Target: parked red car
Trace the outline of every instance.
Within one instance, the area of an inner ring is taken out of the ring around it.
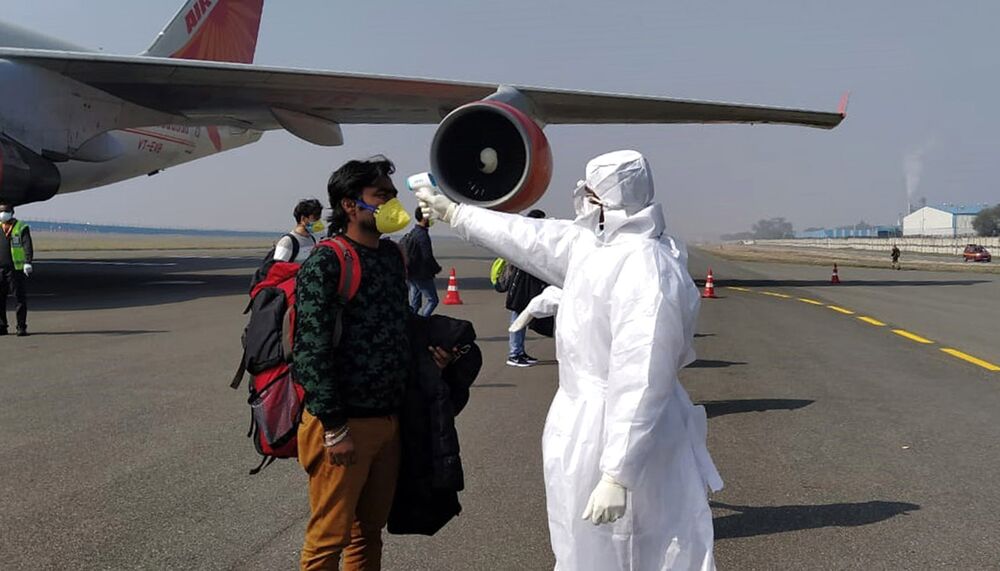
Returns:
[[[991,254],[986,248],[980,245],[970,244],[965,249],[963,255],[965,262],[973,261],[974,262],[991,262]]]

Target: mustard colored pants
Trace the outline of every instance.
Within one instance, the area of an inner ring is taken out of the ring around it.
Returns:
[[[307,528],[300,562],[302,571],[323,570],[337,571],[342,552],[344,560],[344,571],[376,571],[381,569],[382,531],[388,521],[400,465],[400,442],[397,416],[349,419],[350,434],[355,446],[357,462],[350,466],[336,466],[330,463],[323,445],[323,425],[305,410],[298,431],[298,460],[308,474],[311,515]]]

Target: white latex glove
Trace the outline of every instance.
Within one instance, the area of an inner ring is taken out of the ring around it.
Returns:
[[[589,519],[595,525],[613,522],[621,518],[626,510],[627,489],[605,473],[591,494],[582,517],[585,521]]]
[[[525,308],[511,324],[508,330],[510,333],[514,333],[526,328],[534,316]]]
[[[23,271],[25,275],[26,276],[30,276],[32,272],[32,265],[29,263],[25,263],[23,267]]]
[[[422,212],[425,217],[429,217],[433,220],[441,220],[447,223],[450,223],[457,208],[457,204],[442,194],[434,192],[426,188],[421,188],[415,192],[415,196],[419,201]]]
[[[509,326],[509,332],[513,333],[524,329],[530,322],[533,318],[543,318],[555,315],[558,309],[562,294],[562,290],[556,286],[548,286],[537,296],[532,299],[514,322]]]

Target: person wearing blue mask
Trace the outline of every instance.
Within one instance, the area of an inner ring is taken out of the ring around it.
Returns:
[[[322,215],[323,207],[319,200],[313,199],[300,200],[294,209],[293,214],[297,226],[290,232],[279,239],[275,246],[274,259],[279,261],[300,263],[306,259],[317,242],[317,235],[325,228],[320,219]]]

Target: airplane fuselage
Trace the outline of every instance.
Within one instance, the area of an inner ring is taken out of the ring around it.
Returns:
[[[111,131],[109,135],[122,144],[124,151],[120,156],[103,162],[70,161],[56,164],[62,177],[59,193],[67,193],[90,189],[157,172],[167,168],[212,155],[258,141],[262,135],[260,131],[213,126],[160,125]]]
[[[59,174],[57,194],[91,189],[148,174],[255,142],[263,135],[261,131],[224,126],[162,123],[174,117],[141,107],[55,73],[20,62],[0,59],[0,136],[13,141],[55,166]],[[93,51],[0,21],[0,46],[78,52]],[[123,129],[108,129],[109,125],[117,125],[124,116],[130,118],[129,124],[144,125]],[[27,202],[48,199],[45,193],[24,196]]]

